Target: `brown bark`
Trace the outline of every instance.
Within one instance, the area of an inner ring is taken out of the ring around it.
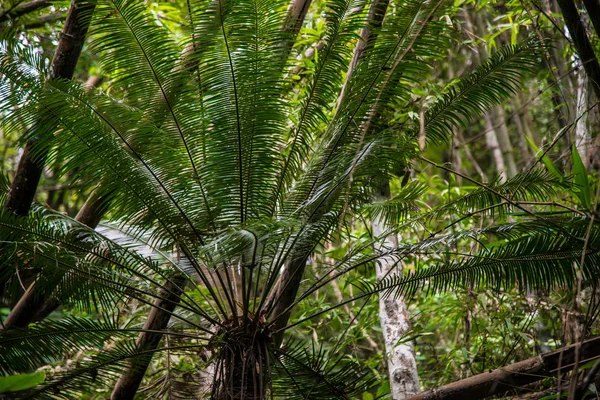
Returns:
[[[420,393],[406,400],[446,400],[481,399],[493,396],[502,396],[518,388],[543,379],[547,377],[565,373],[570,371],[575,367],[578,351],[580,364],[600,358],[600,337],[595,337],[578,344],[569,346],[550,352],[513,364],[457,381],[439,388]]]
[[[0,23],[11,19],[15,19],[23,15],[45,8],[50,6],[52,2],[48,0],[32,0],[32,1],[20,4],[13,8],[7,10],[0,14]]]
[[[71,4],[59,42],[51,64],[50,79],[71,79],[73,75],[88,29],[91,15],[95,7],[95,0],[73,0]],[[3,208],[20,216],[24,216],[28,214],[40,180],[46,156],[44,152],[35,156],[36,139],[27,141]],[[4,278],[0,283],[0,293],[4,292],[6,282]]]
[[[583,3],[586,9],[589,18],[593,25],[597,35],[600,37],[600,0],[583,0]]]
[[[585,28],[580,18],[577,8],[572,0],[557,0],[560,9],[578,55],[585,71],[592,84],[596,97],[600,99],[600,65],[594,51],[586,32]]]
[[[288,8],[286,18],[284,22],[283,29],[287,36],[287,40],[284,44],[283,51],[284,58],[286,59],[292,47],[295,39],[299,32],[305,19],[306,15],[311,4],[312,0],[292,0]]]
[[[153,307],[143,328],[144,330],[153,331],[161,331],[166,328],[170,319],[171,315],[180,299],[186,283],[186,277],[182,275],[177,274],[163,284],[164,285],[159,294],[159,298],[155,301]],[[141,383],[147,368],[151,361],[153,353],[149,353],[149,355],[142,356],[131,361],[130,365],[123,373],[117,382],[111,395],[111,400],[124,400],[133,399]],[[136,343],[139,351],[146,351],[158,348],[158,346],[162,338],[162,334],[154,332],[141,332]]]
[[[81,52],[91,17],[95,4],[94,0],[74,0],[71,4],[57,48],[52,61],[50,79],[72,79],[78,59]],[[34,197],[43,169],[45,155],[41,154],[37,157],[33,157],[36,141],[31,139],[26,145],[5,203],[4,208],[12,211],[18,215],[27,215]]]

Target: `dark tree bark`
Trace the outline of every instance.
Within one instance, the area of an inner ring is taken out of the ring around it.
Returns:
[[[180,299],[186,283],[186,277],[180,274],[176,274],[165,283],[159,294],[160,298],[156,300],[143,328],[144,330],[153,331],[161,331],[166,328],[170,319],[171,315]],[[141,383],[147,368],[151,361],[153,353],[149,352],[133,360],[130,365],[121,376],[117,382],[111,395],[111,400],[126,400],[133,399]],[[158,348],[160,342],[162,338],[162,334],[153,332],[143,332],[139,335],[136,343],[139,351],[144,352]]]
[[[420,393],[406,400],[460,400],[468,399],[473,400],[496,396],[500,397],[514,390],[547,377],[565,373],[570,371],[576,366],[576,359],[583,363],[600,358],[600,337],[596,337],[574,345],[569,346],[550,352],[513,364],[457,381],[439,388]]]
[[[57,49],[53,58],[50,73],[52,79],[71,79],[74,73],[76,65],[82,49],[92,13],[95,7],[95,0],[73,0],[70,7],[63,30],[61,34]],[[5,203],[4,207],[18,215],[27,215],[31,206],[43,169],[45,157],[43,153],[37,157],[33,156],[36,140],[29,140],[26,145],[18,165],[17,170]]]
[[[50,79],[71,79],[73,75],[89,26],[91,15],[95,7],[95,0],[73,0],[68,13],[51,66]],[[46,156],[44,152],[36,154],[36,139],[27,141],[3,208],[20,216],[26,216],[29,212],[41,177]],[[4,293],[4,289],[7,281],[4,277],[0,283],[0,295]]]
[[[58,299],[49,296],[43,292],[36,290],[36,282],[33,282],[26,290],[3,323],[4,329],[19,328],[25,327],[35,320],[40,320],[44,318],[59,307],[60,303]],[[77,215],[76,220],[88,226],[93,229],[97,226],[108,205],[107,197],[100,196],[97,191],[93,191]]]
[[[572,0],[557,0],[560,9],[578,55],[585,71],[592,84],[596,97],[600,99],[600,65],[594,51],[581,20],[577,8]]]
[[[0,14],[0,23],[6,21],[10,19],[15,19],[23,15],[45,8],[51,6],[51,1],[47,0],[35,0],[20,4],[13,8],[9,9],[5,11]]]
[[[584,5],[586,9],[588,16],[591,21],[597,34],[600,38],[600,0],[583,0]]]

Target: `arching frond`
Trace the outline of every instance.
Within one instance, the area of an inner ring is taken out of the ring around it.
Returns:
[[[523,75],[536,70],[539,64],[539,57],[537,53],[541,46],[539,42],[534,40],[514,45],[509,45],[499,48],[486,62],[479,66],[470,74],[462,78],[448,87],[440,97],[425,113],[425,128],[426,138],[433,143],[445,142],[451,135],[453,129],[464,126],[482,114],[492,106],[498,104],[502,101],[508,99],[515,94],[521,83]]]

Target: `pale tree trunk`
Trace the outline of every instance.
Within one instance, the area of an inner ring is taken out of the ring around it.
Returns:
[[[514,177],[518,172],[516,165],[512,143],[506,123],[506,117],[504,109],[500,106],[494,106],[492,109],[492,116],[495,130],[499,145],[505,164],[505,173],[508,178]]]
[[[577,100],[576,104],[577,116],[581,118],[576,122],[575,137],[575,145],[582,160],[588,160],[588,153],[592,144],[592,137],[589,129],[588,128],[588,112],[586,111],[589,106],[588,100],[590,94],[588,90],[588,77],[580,70],[577,76]]]
[[[494,164],[499,175],[503,181],[506,180],[504,157],[503,156],[502,151],[499,145],[497,136],[494,127],[492,118],[489,113],[485,113],[484,119],[485,117],[486,143],[488,149],[491,153]]]
[[[379,300],[379,316],[385,345],[392,400],[404,399],[415,394],[420,391],[419,379],[413,344],[409,341],[399,343],[411,329],[406,305],[403,298],[391,295],[386,297],[382,295]],[[384,221],[380,218],[375,218],[371,224],[374,238],[386,235],[378,250],[387,250],[397,248],[398,244],[397,236],[393,234],[386,234],[387,229]],[[402,274],[402,269],[392,256],[379,259],[376,269],[377,280],[380,281],[386,278]],[[385,181],[375,201],[384,201],[390,199],[390,191],[389,182]]]
[[[397,400],[405,398],[419,392],[419,378],[413,346],[412,342],[398,343],[411,330],[406,305],[403,298],[379,296],[379,317],[384,339],[392,399]],[[348,82],[360,60],[365,49],[376,40],[376,35],[370,27],[377,29],[381,26],[389,3],[388,0],[376,0],[371,4],[367,18],[369,26],[361,29],[360,38],[356,46],[339,100],[338,107],[344,97]],[[396,267],[394,261],[391,257],[384,257],[377,263],[376,272],[378,281],[390,276],[403,273],[401,269]],[[386,178],[381,184],[378,195],[374,201],[384,201],[390,199],[390,189],[389,182]],[[379,237],[387,230],[384,220],[378,218],[372,221],[373,237]],[[398,244],[396,234],[390,234],[385,237],[379,249],[397,248]],[[363,129],[368,130],[368,125]]]

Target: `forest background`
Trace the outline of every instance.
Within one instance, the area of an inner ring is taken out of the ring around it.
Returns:
[[[400,399],[459,380],[456,396],[483,398],[482,394],[472,394],[465,378],[492,371],[594,338],[599,334],[600,297],[598,293],[598,205],[600,158],[600,65],[600,3],[596,1],[455,1],[432,13],[429,22],[442,25],[443,46],[421,53],[408,47],[424,65],[415,76],[394,76],[399,85],[410,89],[400,94],[386,93],[385,126],[414,129],[411,158],[398,162],[367,205],[346,200],[325,238],[313,247],[299,286],[318,287],[294,307],[285,330],[285,356],[306,355],[303,367],[323,381],[339,382],[325,389],[306,378],[294,390],[277,398],[389,398]],[[12,344],[17,336],[53,330],[95,330],[81,321],[117,310],[113,321],[121,329],[131,328],[152,335],[146,324],[151,301],[124,300],[107,307],[92,291],[83,293],[75,284],[60,302],[11,327],[15,313],[39,271],[27,272],[37,250],[28,255],[11,250],[14,239],[13,213],[48,220],[37,204],[80,222],[96,193],[99,175],[87,172],[88,163],[53,143],[49,155],[31,148],[33,119],[15,115],[21,99],[15,93],[10,46],[28,50],[42,70],[57,70],[56,56],[69,36],[81,48],[70,76],[53,76],[86,84],[82,91],[126,98],[117,84],[125,80],[119,66],[102,64],[100,40],[119,41],[120,30],[107,40],[107,31],[86,28],[60,34],[73,14],[73,5],[85,8],[88,2],[5,0],[0,7],[2,66],[0,73],[0,111],[5,120],[0,126],[0,168],[2,172],[3,224],[1,319],[8,324],[0,335],[0,348],[5,349],[0,388],[10,398],[34,385],[47,385],[43,396],[82,398],[134,398],[118,394],[129,364],[118,362],[104,372],[103,366],[89,367],[85,380],[61,390],[65,375],[103,349],[84,338],[74,338],[75,348],[54,347],[52,340],[30,345],[45,356],[38,358]],[[324,0],[294,1],[288,10],[301,9],[290,51],[292,61],[284,76],[289,102],[299,104],[316,89],[308,81],[320,73],[320,58],[327,55],[331,3]],[[139,398],[191,398],[215,379],[213,356],[209,348],[189,354],[160,353],[146,363],[135,389]],[[520,398],[597,398],[599,344],[592,342],[567,370],[543,371],[544,380],[522,383],[508,372],[487,394]],[[185,0],[138,2],[149,21],[175,37],[188,37],[193,11]],[[334,89],[346,89],[360,43],[368,43],[378,25],[373,18],[368,26],[361,20],[340,50],[340,62],[332,67]],[[30,153],[41,169],[40,183],[33,186],[33,208],[26,202],[11,203],[10,185],[19,180],[19,162]],[[358,249],[367,255],[395,248],[406,252],[400,260],[384,256],[317,286],[329,273],[326,266],[344,262]],[[104,222],[85,223],[109,237],[125,212],[103,199]],[[562,243],[554,243],[574,219],[582,219],[581,245],[566,256]],[[427,115],[456,100],[456,95],[474,99],[458,105],[442,127],[426,125]],[[333,366],[341,354],[354,375],[342,375]],[[385,5],[399,14],[416,2],[392,1]],[[550,260],[567,258],[574,279]],[[382,2],[365,2],[363,18]],[[169,348],[169,335],[153,337]],[[488,266],[478,254],[489,250],[484,261],[503,260]],[[201,303],[200,294],[188,288],[190,298]],[[501,236],[513,226],[519,227],[515,236]],[[14,366],[18,357],[28,358],[21,369]],[[167,325],[182,336],[188,331],[175,325]],[[538,233],[549,242],[527,240]],[[337,100],[328,100],[327,108],[334,111]],[[350,191],[353,177],[340,186]],[[523,265],[527,272],[505,272]],[[297,350],[298,342],[311,351]]]

